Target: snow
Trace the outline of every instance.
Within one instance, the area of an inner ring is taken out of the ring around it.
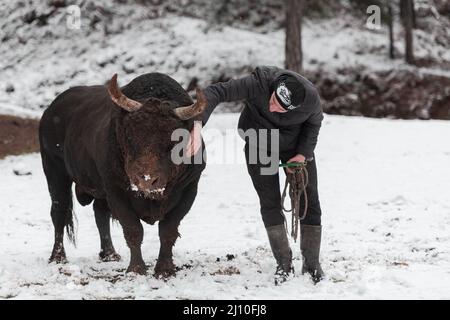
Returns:
[[[0,104],[13,104],[29,110],[42,111],[54,98],[58,94],[72,86],[103,84],[115,73],[119,73],[119,85],[124,85],[140,74],[156,71],[169,74],[186,87],[194,77],[198,77],[203,87],[224,72],[229,76],[239,70],[250,66],[278,64],[282,65],[283,58],[282,33],[277,31],[275,40],[278,44],[274,50],[274,42],[270,36],[228,27],[223,31],[212,30],[205,33],[208,23],[197,19],[176,17],[139,21],[134,28],[125,30],[120,33],[98,40],[99,35],[94,33],[87,36],[80,32],[68,31],[66,37],[62,37],[38,47],[31,42],[23,45],[22,51],[17,51],[15,43],[0,47],[0,54],[5,57],[4,63],[0,62],[0,91],[4,91],[14,78],[15,91],[0,99]],[[263,48],[271,48],[269,51]]]
[[[39,119],[41,115],[41,111],[32,110],[21,107],[16,105],[12,105],[7,103],[1,103],[0,101],[0,114],[4,114],[21,117],[35,119]]]
[[[232,26],[214,27],[205,20],[171,15],[149,20],[149,7],[133,4],[118,4],[112,7],[110,2],[103,0],[97,4],[114,13],[111,19],[98,24],[109,30],[107,34],[101,29],[89,27],[89,17],[96,12],[83,7],[82,26],[80,30],[67,29],[66,12],[62,8],[49,18],[48,25],[23,24],[22,17],[34,7],[39,13],[48,11],[47,5],[35,0],[21,7],[13,2],[0,4],[4,9],[0,16],[4,21],[0,25],[10,39],[0,45],[0,93],[13,85],[14,91],[0,96],[0,112],[12,105],[40,113],[57,95],[71,86],[103,84],[115,73],[119,73],[120,85],[125,84],[140,74],[157,71],[171,75],[185,87],[196,77],[200,86],[204,86],[218,79],[233,77],[245,74],[258,65],[270,65],[283,66],[285,31],[274,29],[265,33],[241,29]],[[418,71],[403,63],[402,59],[390,60],[386,58],[388,41],[386,26],[377,31],[364,28],[364,15],[356,17],[344,16],[321,20],[306,20],[303,30],[304,64],[307,71],[323,70],[333,73],[338,77],[345,77],[340,70],[347,68],[375,71],[398,69]],[[428,36],[425,30],[417,30],[414,35],[416,57],[421,58],[431,57],[438,61],[450,62],[450,50],[436,43],[435,36]],[[450,77],[450,71],[437,68],[427,68],[419,72]],[[396,51],[403,52],[402,29],[396,24]]]
[[[450,204],[448,191],[450,187],[450,145],[439,139],[450,134],[448,123],[437,121],[402,121],[326,116],[316,153],[319,176],[319,187],[323,212],[324,235],[321,259],[327,278],[315,286],[307,276],[302,276],[299,245],[291,240],[296,276],[280,286],[274,286],[273,279],[275,265],[260,216],[257,198],[244,164],[208,164],[199,185],[199,192],[193,207],[181,224],[180,235],[174,250],[175,263],[180,267],[176,277],[165,281],[156,279],[151,275],[159,249],[157,226],[146,225],[143,249],[144,259],[149,266],[149,276],[139,276],[124,273],[130,256],[119,223],[112,223],[113,242],[123,261],[103,263],[98,260],[99,240],[92,208],[76,205],[78,246],[74,247],[66,240],[67,265],[47,264],[53,242],[53,228],[49,212],[50,201],[38,154],[10,157],[0,161],[0,198],[0,298],[31,299],[321,299],[450,299],[450,233]],[[204,129],[207,148],[212,149],[218,141],[208,136],[208,129],[214,128],[227,133],[237,125],[237,114],[214,114]],[[25,169],[33,174],[19,176],[13,173],[16,168]],[[234,151],[243,157],[242,144],[233,144]]]

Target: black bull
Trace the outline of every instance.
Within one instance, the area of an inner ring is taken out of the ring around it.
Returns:
[[[100,258],[105,261],[120,259],[113,246],[110,234],[110,218],[115,218],[120,222],[131,254],[128,271],[145,274],[146,270],[141,251],[143,236],[142,220],[151,224],[159,220],[160,251],[154,274],[158,276],[169,276],[175,273],[172,255],[172,249],[178,236],[178,227],[182,219],[190,209],[196,196],[199,179],[206,163],[174,165],[168,156],[174,143],[170,138],[173,130],[179,128],[191,130],[195,119],[200,117],[206,103],[202,92],[198,91],[195,105],[184,89],[169,76],[158,73],[140,75],[121,89],[117,88],[116,75],[110,82],[109,86],[83,86],[71,88],[59,95],[44,113],[40,122],[39,134],[43,167],[52,201],[51,216],[55,230],[55,240],[50,261],[63,262],[66,258],[63,242],[64,226],[70,239],[74,241],[72,202],[72,185],[75,184],[76,198],[82,206],[92,203],[101,244]],[[142,175],[146,168],[151,173]]]

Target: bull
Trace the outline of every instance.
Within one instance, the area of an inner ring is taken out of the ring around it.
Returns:
[[[39,135],[42,163],[51,199],[51,217],[54,227],[54,243],[49,262],[61,263],[67,260],[63,242],[65,228],[70,240],[75,243],[73,216],[72,185],[75,185],[75,196],[83,207],[92,203],[96,222],[100,237],[100,258],[104,261],[119,261],[120,257],[113,246],[110,233],[110,219],[117,219],[122,227],[125,239],[130,251],[130,261],[126,272],[147,273],[141,251],[144,232],[141,221],[152,224],[158,221],[160,249],[154,272],[156,276],[168,277],[175,274],[172,250],[178,236],[178,228],[182,219],[190,209],[196,196],[198,183],[205,165],[203,161],[177,164],[171,161],[171,150],[177,142],[171,139],[172,132],[177,129],[193,130],[194,120],[200,119],[207,103],[202,90],[197,90],[197,99],[195,103],[181,86],[169,76],[159,73],[150,73],[139,76],[121,89],[117,83],[117,75],[113,76],[108,85],[86,86],[73,87],[60,94],[44,112],[40,121]]]

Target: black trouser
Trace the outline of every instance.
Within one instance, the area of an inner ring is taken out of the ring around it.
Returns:
[[[259,163],[259,158],[256,164],[249,164],[249,148],[256,148],[247,143],[244,148],[246,158],[247,168],[260,201],[260,209],[263,221],[266,228],[271,226],[284,224],[284,219],[281,207],[281,198],[279,178],[279,174],[267,175],[261,175],[261,168],[270,166]],[[318,193],[317,170],[314,158],[312,161],[308,161],[307,168],[309,178],[309,182],[306,189],[308,198],[308,207],[305,219],[301,221],[301,224],[310,225],[321,225],[321,211]],[[290,151],[279,153],[279,159],[284,163],[296,155],[296,151]],[[300,213],[302,213],[304,208],[304,203],[301,201]]]

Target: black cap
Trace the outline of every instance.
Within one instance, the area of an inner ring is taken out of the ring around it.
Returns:
[[[277,100],[284,109],[288,110],[292,110],[297,108],[301,106],[304,101],[305,97],[305,89],[303,85],[299,80],[292,76],[288,75],[283,75],[278,78],[275,83],[274,88],[275,96]]]

